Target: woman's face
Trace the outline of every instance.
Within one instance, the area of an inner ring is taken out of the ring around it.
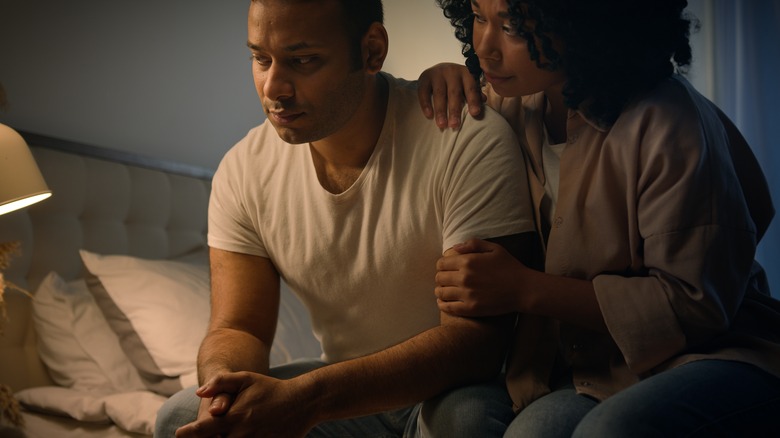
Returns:
[[[492,85],[493,90],[502,96],[509,97],[524,96],[551,89],[552,86],[560,89],[565,81],[565,76],[562,70],[550,71],[538,67],[535,61],[531,60],[527,41],[518,34],[510,22],[506,0],[471,0],[472,8],[475,17],[473,27],[473,37],[474,47],[486,80]]]

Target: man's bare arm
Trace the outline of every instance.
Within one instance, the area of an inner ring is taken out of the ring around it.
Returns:
[[[200,385],[218,374],[240,371],[249,371],[268,374],[270,351],[275,332],[279,305],[279,275],[269,260],[265,258],[230,252],[211,248],[210,253],[211,279],[211,316],[207,333],[200,347],[198,359],[198,374]],[[215,401],[204,399],[200,410],[201,416],[210,404],[216,409],[214,413],[222,413],[227,409],[232,397],[215,397]]]

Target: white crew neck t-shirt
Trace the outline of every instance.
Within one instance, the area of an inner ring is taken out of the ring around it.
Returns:
[[[214,177],[209,212],[208,244],[215,248],[269,258],[287,284],[309,309],[315,336],[321,341],[324,361],[335,362],[366,355],[390,347],[439,324],[439,314],[434,293],[435,262],[446,249],[469,238],[488,238],[535,231],[523,158],[514,133],[504,119],[490,109],[480,122],[464,115],[462,129],[441,131],[419,110],[415,84],[385,75],[389,83],[388,111],[377,145],[360,176],[349,189],[339,194],[329,193],[319,183],[308,144],[291,145],[281,140],[269,122],[255,128],[226,154]]]

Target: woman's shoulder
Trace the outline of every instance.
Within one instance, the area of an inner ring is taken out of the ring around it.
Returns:
[[[639,118],[662,123],[673,123],[694,122],[702,117],[702,113],[713,114],[712,104],[683,77],[678,75],[673,75],[660,83],[654,88],[638,96],[633,102],[629,103],[618,119]]]
[[[706,129],[722,129],[713,103],[700,93],[682,76],[674,75],[662,82],[627,105],[612,127],[612,131],[623,132],[627,131],[640,136],[649,136],[658,138],[671,136],[698,137],[704,134]]]

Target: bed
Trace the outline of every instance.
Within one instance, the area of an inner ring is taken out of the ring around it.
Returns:
[[[208,289],[207,210],[212,171],[22,131],[54,196],[25,210],[0,216],[0,242],[19,241],[21,250],[4,273],[6,279],[34,294],[34,300],[11,288],[5,291],[8,318],[0,343],[0,382],[10,387],[22,407],[25,437],[128,437],[151,436],[158,407],[177,390],[196,383],[195,354],[205,332],[209,309]],[[318,357],[320,352],[305,309],[283,284],[280,314],[271,360],[273,366],[301,357]]]

